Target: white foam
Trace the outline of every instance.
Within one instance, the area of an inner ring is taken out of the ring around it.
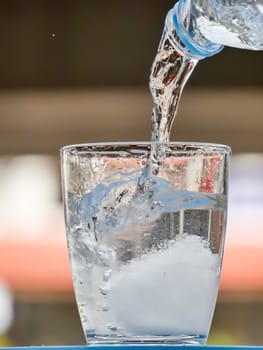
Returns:
[[[219,257],[206,248],[198,236],[186,236],[179,239],[169,248],[153,252],[144,256],[140,259],[134,260],[122,267],[120,271],[113,273],[110,283],[108,302],[110,317],[127,334],[134,335],[146,334],[150,335],[189,334],[207,335],[209,330],[217,293],[219,273]]]

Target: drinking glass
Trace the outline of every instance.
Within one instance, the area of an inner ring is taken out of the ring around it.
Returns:
[[[230,148],[224,145],[197,143],[177,143],[171,142],[159,145],[155,143],[140,142],[142,143],[101,143],[66,146],[61,151],[62,179],[67,239],[76,299],[83,328],[88,344],[144,344],[204,344],[208,335],[216,301],[222,261],[226,226],[229,158],[231,153]],[[153,156],[153,151],[156,147],[161,158],[157,161]]]

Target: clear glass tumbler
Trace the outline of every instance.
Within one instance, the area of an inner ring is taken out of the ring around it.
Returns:
[[[191,143],[167,143],[161,145],[162,160],[158,164],[158,170],[151,171],[152,149],[158,144],[141,142],[143,143],[122,143],[88,144],[68,146],[61,149],[62,178],[67,238],[76,299],[84,332],[88,343],[103,344],[145,343],[150,344],[166,343],[171,344],[204,344],[208,335],[216,301],[221,268],[226,227],[228,171],[230,148],[224,145]]]

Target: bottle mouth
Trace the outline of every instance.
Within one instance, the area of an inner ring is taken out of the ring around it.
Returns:
[[[187,49],[191,52],[191,56],[197,59],[203,59],[214,55],[220,52],[225,47],[220,44],[213,43],[207,39],[202,35],[202,46],[194,40],[195,34],[193,30],[189,30],[187,31],[184,25],[183,20],[184,17],[183,12],[183,8],[185,4],[185,0],[180,0],[176,4],[172,10],[172,18],[177,34],[181,41]]]

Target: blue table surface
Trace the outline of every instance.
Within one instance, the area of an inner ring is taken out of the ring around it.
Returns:
[[[40,346],[18,347],[7,347],[9,348],[1,347],[0,349],[2,350],[6,349],[7,350],[45,350],[100,350],[97,348],[101,348],[104,350],[115,350],[116,348],[125,350],[125,348],[136,348],[136,350],[143,350],[151,348],[163,350],[178,350],[182,349],[182,347],[187,348],[191,348],[191,350],[259,350],[263,350],[263,346],[207,346],[185,345],[165,345],[167,344],[159,345],[137,345],[131,344],[121,345],[117,344],[115,345],[98,345],[76,346]]]

